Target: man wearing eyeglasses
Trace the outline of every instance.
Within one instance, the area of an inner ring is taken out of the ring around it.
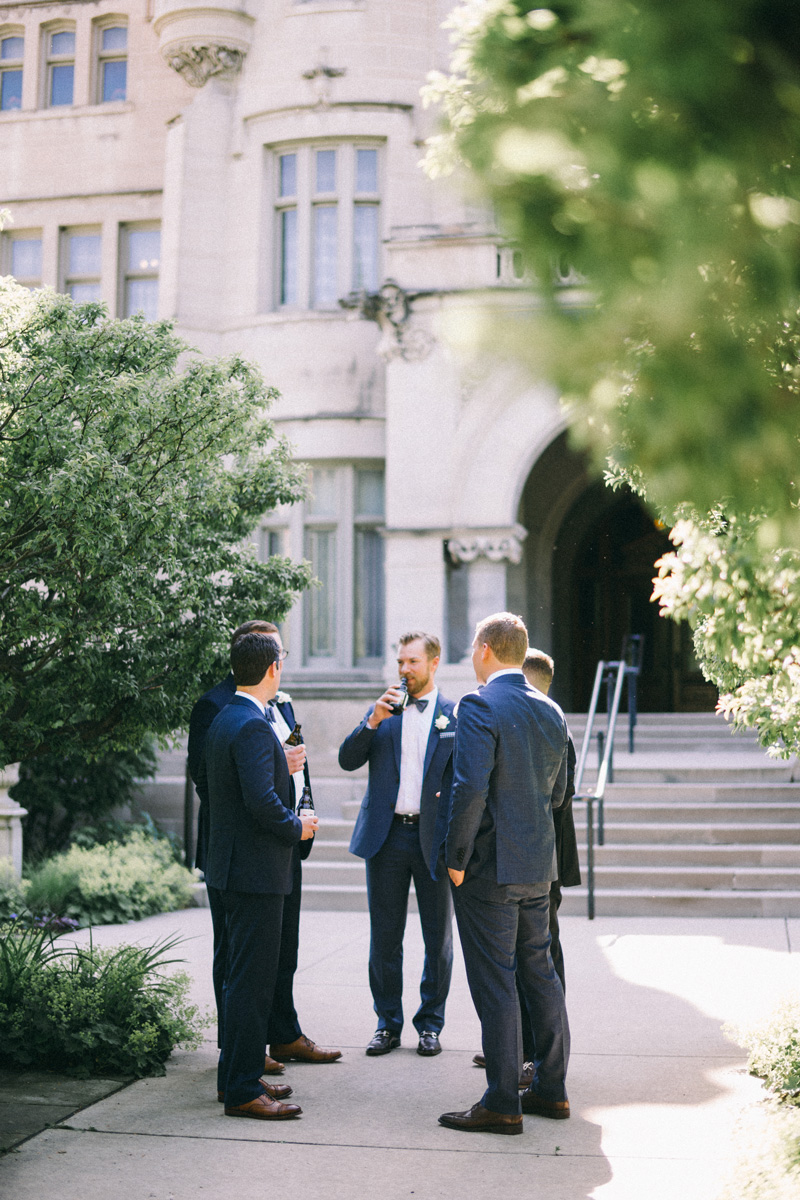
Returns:
[[[300,842],[292,848],[292,890],[284,899],[278,972],[269,1022],[270,1053],[265,1055],[265,1074],[282,1074],[286,1060],[316,1063],[334,1062],[341,1057],[341,1051],[321,1048],[302,1033],[293,999],[293,985],[298,959],[299,924],[302,888],[302,861],[308,857],[313,843],[313,839]],[[203,752],[207,733],[214,719],[232,700],[237,689],[231,672],[226,678],[203,695],[194,705],[190,719],[188,750],[189,770],[200,799],[195,865],[204,871],[208,856],[208,791]],[[278,738],[282,741],[297,800],[310,780],[304,745],[294,747],[285,744],[296,722],[290,697],[280,690],[269,705]],[[208,891],[214,935],[213,981],[218,1014],[222,1011],[227,954],[224,913],[216,910],[214,889]],[[243,636],[250,633],[267,633],[279,643],[282,662],[289,653],[283,648],[277,626],[269,621],[253,620],[240,625],[231,636],[231,647]]]

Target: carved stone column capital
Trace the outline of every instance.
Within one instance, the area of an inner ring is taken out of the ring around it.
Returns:
[[[478,530],[459,532],[447,540],[447,553],[453,563],[470,563],[482,557],[492,562],[507,561],[516,565],[522,560],[522,543],[527,536],[527,531],[522,526],[516,525],[510,529]]]
[[[202,45],[189,45],[181,47],[169,46],[164,53],[165,60],[172,69],[178,72],[189,85],[201,89],[210,77],[233,78],[241,69],[246,53],[240,48],[210,42]]]
[[[376,293],[353,292],[338,302],[342,307],[356,312],[365,319],[375,321],[379,326],[382,335],[376,352],[387,362],[399,357],[406,361],[420,361],[427,357],[436,342],[433,336],[421,326],[410,324],[412,296],[393,280],[388,279]]]

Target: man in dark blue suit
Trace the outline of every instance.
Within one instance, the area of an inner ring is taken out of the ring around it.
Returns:
[[[295,844],[313,837],[319,821],[314,813],[294,814],[294,788],[282,745],[265,708],[278,691],[284,653],[274,636],[249,632],[236,640],[231,649],[231,664],[237,693],[213,721],[205,740],[204,757],[208,791],[208,841],[205,871],[208,888],[225,919],[226,973],[221,1021],[221,1046],[218,1070],[218,1094],[224,1101],[226,1115],[271,1120],[300,1116],[301,1108],[272,1097],[261,1082],[268,1023],[277,974],[284,898],[292,889],[292,851]]]
[[[503,612],[484,619],[477,627],[472,658],[481,690],[461,698],[445,859],[455,890],[455,907],[471,994],[481,1023],[487,1087],[480,1101],[467,1111],[442,1114],[439,1123],[454,1129],[512,1134],[522,1133],[522,1111],[558,1119],[570,1116],[565,1084],[569,1047],[569,1030],[562,986],[552,962],[548,924],[550,883],[557,877],[553,810],[563,804],[567,786],[568,730],[561,710],[527,682],[521,668],[528,648],[527,631],[520,617]],[[535,1043],[533,1080],[528,1089],[519,1096],[520,1024],[516,979],[522,989],[532,1021]]]
[[[323,1049],[304,1035],[300,1026],[293,997],[293,985],[298,959],[299,925],[302,891],[302,863],[311,851],[313,840],[304,840],[293,849],[292,891],[285,897],[278,973],[269,1025],[269,1039],[282,1051],[285,1058],[317,1063],[332,1062],[341,1057],[341,1051]],[[190,719],[188,747],[189,770],[200,798],[197,845],[195,862],[204,871],[208,846],[208,792],[203,763],[203,751],[206,735],[216,715],[231,702],[236,690],[232,672],[227,678],[205,693],[194,705]],[[213,980],[218,1014],[222,1012],[226,953],[224,912],[218,911],[213,893],[208,890],[214,935]],[[297,797],[305,784],[311,789],[305,746],[294,747],[283,745]],[[275,727],[283,743],[295,725],[296,718],[289,696],[279,691],[270,706],[276,716]],[[245,633],[260,632],[274,637],[283,650],[277,625],[263,620],[251,620],[238,627],[231,636],[231,646]],[[265,1074],[281,1074],[285,1067],[278,1057],[265,1054]]]
[[[440,642],[429,634],[412,632],[399,639],[398,672],[407,685],[409,702],[401,714],[392,711],[401,698],[400,688],[389,687],[339,748],[339,764],[347,771],[369,764],[368,785],[350,844],[350,852],[365,859],[371,931],[369,979],[379,1025],[365,1052],[371,1056],[382,1055],[399,1046],[403,1022],[402,991],[403,939],[406,923],[410,882],[413,877],[425,947],[425,957],[418,1009],[412,1021],[419,1035],[417,1053],[428,1057],[441,1053],[440,1037],[452,970],[452,901],[443,861],[437,861],[443,838],[436,833],[437,796],[455,741],[454,705],[439,694],[434,678],[440,655]]]

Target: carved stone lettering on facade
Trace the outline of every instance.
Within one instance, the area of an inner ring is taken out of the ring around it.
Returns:
[[[246,53],[240,49],[218,44],[209,44],[189,46],[177,50],[170,48],[165,55],[168,65],[180,74],[191,87],[200,88],[213,76],[230,78],[238,74],[242,67]]]

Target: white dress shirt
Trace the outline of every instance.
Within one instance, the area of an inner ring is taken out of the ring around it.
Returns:
[[[264,704],[254,696],[251,694],[243,691],[237,690],[235,694],[252,702],[260,711],[262,715],[266,715],[266,710]]]
[[[520,675],[525,677],[522,668],[504,668],[506,669],[501,669],[494,672],[487,678],[486,682],[487,684],[495,679],[505,675]]]
[[[428,701],[423,712],[416,705],[409,702],[402,715],[401,754],[400,780],[395,810],[396,814],[419,814],[421,805],[421,793],[423,781],[425,756],[438,696],[438,688],[419,698]]]

